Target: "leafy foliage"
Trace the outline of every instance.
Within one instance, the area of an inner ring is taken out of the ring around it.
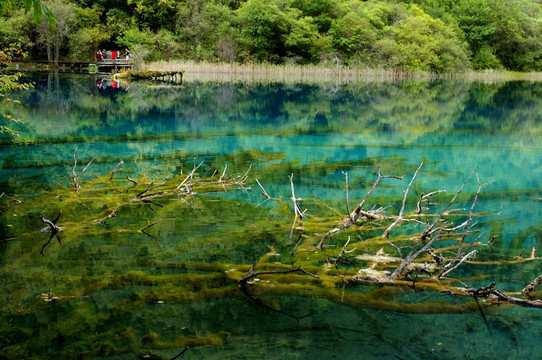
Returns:
[[[64,27],[68,18],[70,38],[58,49],[60,57],[74,59],[92,58],[97,49],[115,49],[124,47],[143,49],[138,55],[143,60],[154,60],[182,58],[195,60],[286,63],[315,63],[332,59],[349,65],[397,69],[412,71],[453,72],[475,69],[505,69],[525,71],[540,70],[542,55],[542,5],[536,0],[468,0],[448,1],[426,0],[371,0],[367,1],[325,0],[224,0],[160,1],[138,0],[113,1],[93,0],[54,0],[46,8],[40,0],[25,0],[20,12],[15,11],[15,0],[2,0],[0,4],[2,16],[0,20],[0,47],[16,41],[30,44],[32,55],[40,53],[44,30],[36,33],[32,30],[44,15],[49,18],[55,14]],[[22,10],[33,10],[35,19],[22,15]],[[51,22],[51,31],[62,28]]]

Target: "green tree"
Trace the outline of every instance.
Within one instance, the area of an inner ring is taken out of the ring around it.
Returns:
[[[60,57],[61,49],[68,50],[67,43],[68,36],[74,31],[76,20],[76,5],[62,1],[64,0],[56,0],[50,3],[51,12],[57,21],[51,26],[47,23],[42,22],[38,27],[38,36],[37,43],[45,46],[47,53],[47,57],[50,63],[58,64]]]
[[[27,12],[33,10],[34,19],[35,23],[39,25],[41,23],[44,13],[48,23],[53,27],[55,19],[53,15],[45,3],[40,0],[0,0],[0,15],[8,14],[12,11],[16,9],[23,8]]]
[[[248,0],[236,11],[237,19],[240,29],[240,41],[242,48],[244,58],[247,59],[253,58],[258,61],[262,61],[279,62],[282,57],[286,55],[286,50],[284,45],[284,41],[289,29],[289,20],[286,14],[282,10],[283,4],[276,0]]]
[[[34,20],[36,24],[40,24],[42,20],[42,12],[45,12],[48,23],[52,26],[54,22],[53,16],[47,7],[40,0],[26,0],[22,3],[12,0],[0,0],[0,14],[6,14],[23,5],[26,12],[34,8]],[[8,95],[9,92],[20,89],[29,89],[32,85],[28,83],[19,83],[20,74],[16,74],[10,75],[0,74],[0,99],[4,107],[13,102],[13,101]],[[0,133],[8,133],[13,138],[19,134],[10,127],[12,122],[22,122],[7,111],[2,111],[0,122]],[[8,63],[12,60],[14,54],[21,55],[21,48],[8,48],[0,51],[0,65]]]
[[[313,18],[313,22],[316,26],[319,32],[323,34],[327,33],[330,28],[332,23],[333,17],[332,11],[333,11],[334,4],[332,0],[295,0],[292,2],[292,6],[302,11],[304,16],[308,16]]]
[[[11,11],[10,16],[0,17],[0,48],[5,48],[16,43],[23,44],[31,46],[32,44],[32,37],[31,37],[33,26],[31,22],[27,20],[28,15],[24,13],[24,10],[21,9],[17,10]]]
[[[432,18],[416,5],[412,5],[408,12],[408,16],[399,25],[396,30],[397,34],[397,42],[399,46],[399,58],[398,65],[405,70],[419,71],[447,72],[462,71],[467,70],[470,66],[468,56],[467,45],[458,36],[451,27],[447,26],[442,20]]]
[[[466,41],[468,42],[470,50],[473,55],[473,66],[477,69],[496,68],[500,67],[500,63],[494,54],[492,45],[495,40],[496,25],[493,21],[491,8],[488,4],[486,0],[459,0],[454,6],[452,11],[454,18],[457,22],[460,29],[464,32]]]
[[[540,24],[542,21],[542,9],[540,4],[527,0],[495,0],[490,3],[493,21],[495,25],[495,40],[493,46],[496,55],[505,68],[523,71],[542,70],[542,28]]]
[[[374,28],[371,24],[368,18],[361,13],[356,11],[350,11],[346,14],[332,23],[329,34],[333,39],[333,45],[339,52],[348,58],[352,57],[355,53],[365,53],[369,51],[372,46],[377,40],[378,36]]]
[[[207,2],[197,1],[183,6],[179,6],[177,16],[177,30],[179,37],[183,44],[183,55],[194,58],[198,60],[211,60],[220,59],[226,61],[232,61],[236,59],[238,44],[235,38],[234,19],[234,13],[228,6],[213,2]]]
[[[336,50],[342,55],[345,62],[366,66],[395,67],[398,61],[397,56],[398,46],[394,29],[401,20],[407,16],[406,8],[400,4],[390,4],[374,1],[363,3],[353,3],[341,9],[342,14],[334,21],[329,32],[333,39],[333,44]]]
[[[101,11],[94,7],[92,8],[75,8],[75,17],[73,27],[75,31],[68,35],[70,57],[74,60],[83,60],[93,59],[95,54],[98,49],[100,44],[108,40],[111,34],[106,27],[100,24]]]
[[[142,28],[148,29],[152,31],[157,31],[161,29],[172,30],[175,22],[176,4],[176,0],[162,0],[158,1],[154,0],[128,0],[128,5],[134,8],[134,14],[138,21],[138,25]]]
[[[289,57],[299,63],[310,62],[317,62],[320,54],[326,49],[326,39],[320,35],[312,17],[303,17],[292,21],[290,30],[285,39],[285,43]]]

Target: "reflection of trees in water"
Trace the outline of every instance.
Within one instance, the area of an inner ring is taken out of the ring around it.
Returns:
[[[101,118],[104,111],[127,122],[137,121],[140,127],[153,129],[158,121],[175,122],[178,131],[198,131],[209,127],[226,126],[231,130],[249,125],[284,127],[292,134],[308,131],[331,131],[341,133],[357,129],[362,132],[369,129],[415,135],[430,131],[448,132],[457,129],[475,130],[495,133],[501,131],[523,132],[527,126],[531,133],[540,134],[541,112],[535,109],[542,107],[541,89],[537,83],[516,82],[487,84],[456,81],[413,81],[318,85],[302,84],[187,83],[184,87],[139,84],[130,88],[128,92],[121,91],[124,87],[112,89],[110,79],[107,87],[108,91],[97,92],[98,87],[90,82],[88,77],[76,76],[59,77],[59,73],[50,73],[45,84],[36,81],[36,90],[20,96],[23,101],[32,99],[31,106],[22,111],[52,115],[53,108],[61,114],[65,121],[83,118]]]

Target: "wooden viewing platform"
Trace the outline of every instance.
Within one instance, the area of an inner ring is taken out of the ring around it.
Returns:
[[[118,72],[121,68],[132,69],[133,63],[124,59],[106,59],[104,60],[98,60],[93,64],[89,64],[89,68],[95,67],[97,72]]]
[[[77,68],[81,69],[88,68],[90,72],[118,72],[122,68],[132,69],[134,63],[124,60],[126,59],[107,59],[105,60],[95,60],[95,62],[81,61],[58,61],[57,67],[62,68]],[[46,60],[36,60],[32,62],[50,68],[56,65]]]

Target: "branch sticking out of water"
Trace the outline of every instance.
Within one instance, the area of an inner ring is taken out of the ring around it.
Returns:
[[[293,232],[298,219],[299,219],[299,224],[297,228],[300,232],[300,238],[304,230],[303,217],[305,212],[300,209],[298,204],[297,201],[302,199],[296,197],[295,194],[294,186],[293,181],[293,175],[292,173],[289,177],[290,181],[292,197],[291,198],[294,208],[294,214],[295,214],[293,223],[291,229],[289,238],[289,242],[291,243]]]
[[[114,178],[115,173],[118,169],[118,168],[124,164],[125,163],[121,160],[113,169],[111,172],[110,179],[110,181],[113,181],[113,176]]]
[[[531,293],[541,282],[542,284],[542,275],[541,275],[536,278],[529,284],[523,289],[520,292],[525,295],[527,295]]]
[[[404,193],[402,205],[400,212],[398,216],[394,222],[386,229],[382,235],[384,238],[388,236],[393,227],[403,220],[403,216],[407,197],[410,189],[419,171],[423,165],[422,161],[419,166],[416,170]]]
[[[76,172],[77,162],[77,158],[76,153],[78,149],[78,147],[76,147],[74,151],[73,158],[74,156],[74,165],[72,171],[73,177],[73,181],[75,194],[76,196],[78,191],[81,187],[79,184],[79,180],[81,176],[87,169],[94,160],[96,158],[92,158],[82,171],[78,174]]]
[[[387,178],[401,179],[405,176],[381,175],[381,162],[377,169],[377,177],[372,186],[362,201],[351,214],[348,214],[348,218],[344,224],[327,232],[320,241],[317,246],[320,250],[328,238],[334,234],[339,232],[350,227],[363,215],[362,208],[365,204],[382,179]]]
[[[451,261],[443,267],[437,277],[440,278],[445,276],[458,267],[465,259],[469,257],[471,253],[466,255],[466,252],[470,246],[463,253],[463,248],[466,237],[470,234],[470,229],[475,225],[470,225],[472,220],[473,212],[475,206],[481,190],[486,186],[492,183],[493,181],[488,182],[481,184],[477,173],[476,176],[478,184],[478,188],[473,200],[469,213],[468,217],[465,223],[464,229],[459,245],[456,255],[452,261]],[[460,262],[457,266],[452,266],[461,258],[462,258]],[[477,241],[481,236],[479,236],[473,243]],[[476,253],[474,251],[474,256]]]
[[[447,191],[445,190],[437,190],[431,192],[427,194],[423,194],[423,192],[420,196],[420,199],[417,204],[417,208],[416,215],[421,215],[423,210],[428,210],[428,208],[424,207],[423,206],[423,202],[429,202],[432,196],[440,193],[444,193]]]

